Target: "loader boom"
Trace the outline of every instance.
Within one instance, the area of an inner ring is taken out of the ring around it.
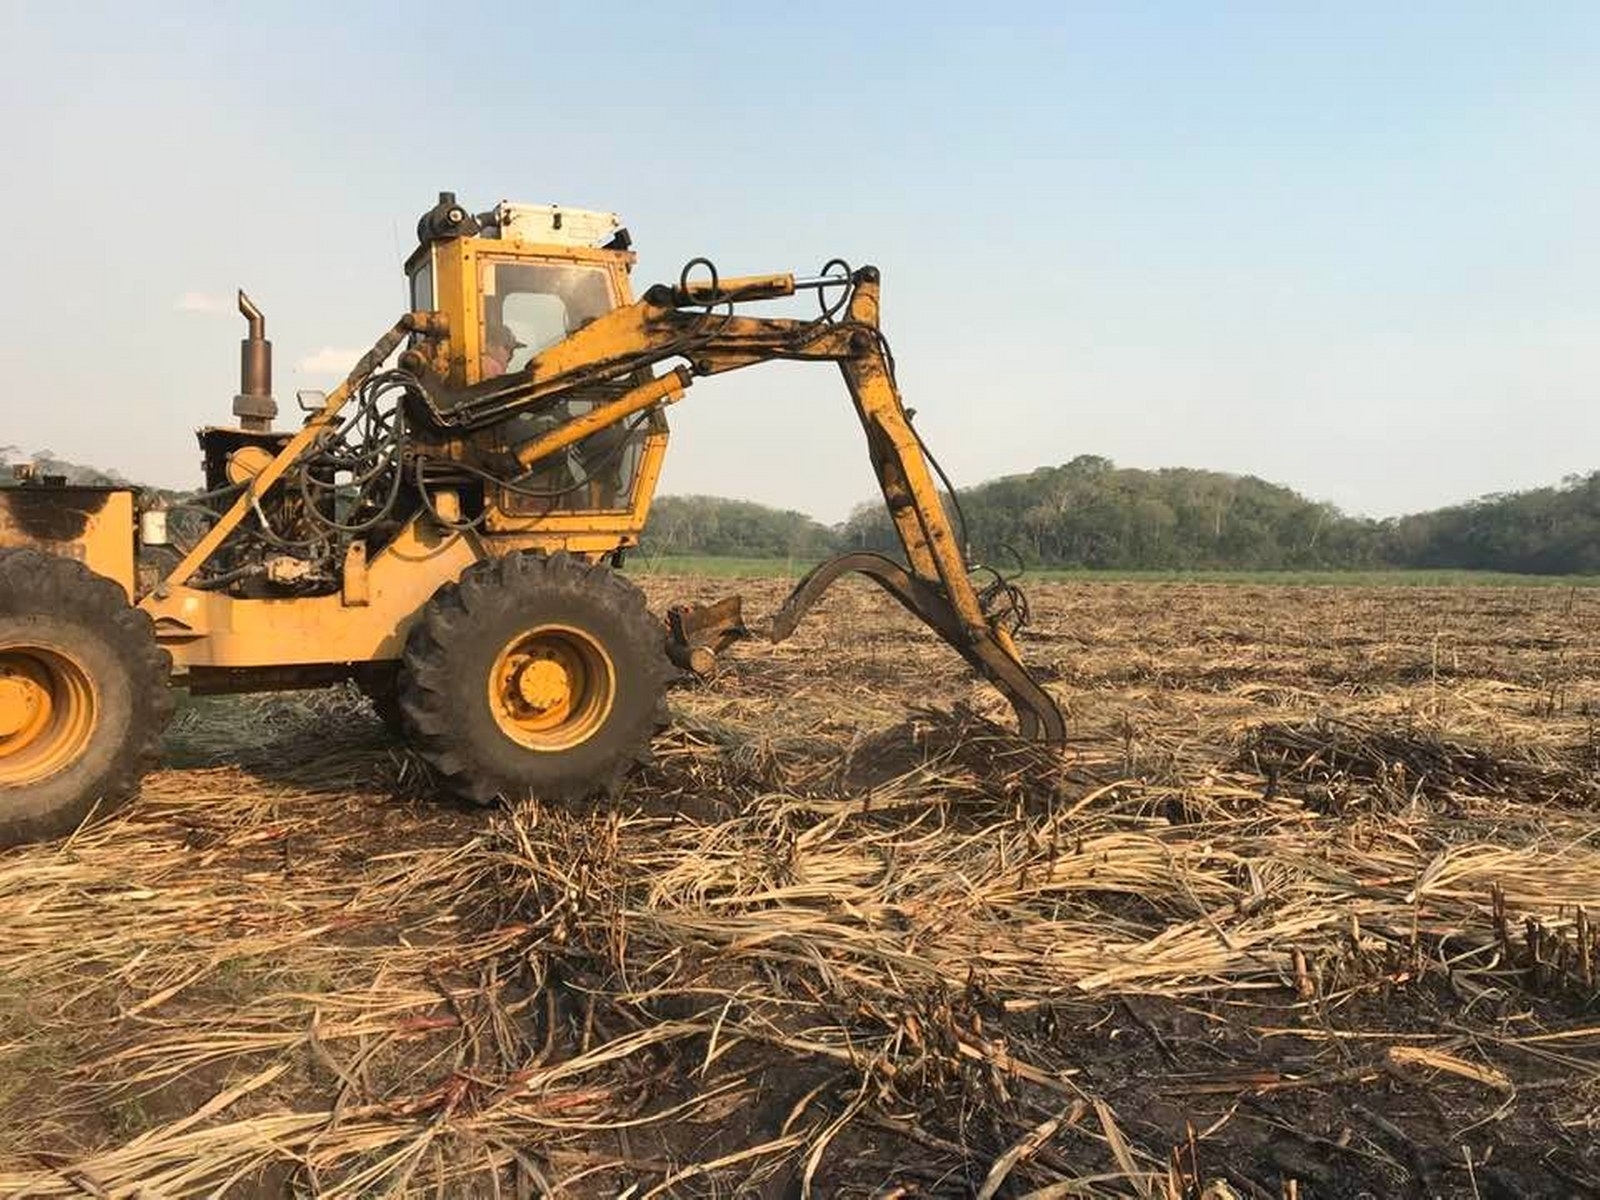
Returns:
[[[737,316],[736,303],[792,296],[798,287],[794,275],[778,275],[653,287],[641,299],[596,319],[513,373],[454,390],[424,368],[422,353],[411,349],[400,361],[413,366],[420,400],[436,424],[468,431],[499,425],[520,414],[554,410],[563,400],[615,381],[640,380],[607,402],[515,448],[517,464],[523,469],[655,406],[674,403],[697,376],[720,374],[776,360],[834,362],[839,367],[865,434],[871,464],[907,560],[903,565],[876,554],[850,554],[822,564],[801,581],[768,631],[786,637],[832,582],[850,571],[868,576],[935,631],[1008,699],[1023,736],[1058,744],[1066,737],[1059,708],[1028,671],[1002,618],[985,612],[936,483],[930,459],[902,403],[887,342],[879,326],[880,277],[867,266],[847,275],[827,274],[798,283],[824,296],[822,316],[812,320]],[[338,413],[365,376],[382,364],[407,333],[438,334],[444,326],[437,314],[411,313],[403,316],[171,576],[167,590],[185,583]],[[687,363],[658,376],[649,370],[675,358]],[[829,305],[825,297],[829,288],[844,293]]]
[[[912,426],[896,384],[893,360],[879,324],[880,275],[874,267],[865,267],[847,275],[823,275],[798,284],[825,293],[830,288],[846,293],[815,320],[739,316],[734,304],[794,295],[798,285],[794,275],[774,275],[653,287],[639,301],[603,316],[531,361],[517,374],[458,391],[423,382],[430,406],[443,423],[482,424],[558,403],[572,393],[680,357],[689,365],[648,379],[604,406],[517,450],[524,468],[596,430],[618,424],[647,405],[675,401],[696,377],[724,373],[775,360],[837,362],[866,437],[871,464],[907,559],[904,567],[878,555],[852,554],[824,563],[803,580],[786,603],[772,632],[786,635],[833,581],[851,570],[870,577],[933,629],[1004,694],[1016,713],[1022,735],[1058,744],[1066,737],[1060,710],[1023,665],[1010,631],[984,610],[935,481],[929,455]]]

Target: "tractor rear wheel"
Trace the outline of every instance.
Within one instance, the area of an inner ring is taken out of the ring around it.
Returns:
[[[159,754],[162,731],[171,715],[170,656],[158,646],[151,618],[130,604],[119,586],[73,560],[24,549],[0,552],[0,845],[12,845],[59,836],[73,830],[93,811],[104,815],[131,797]]]
[[[409,637],[402,670],[401,707],[409,741],[457,795],[484,805],[499,799],[578,799],[614,788],[631,765],[648,758],[650,740],[662,720],[664,687],[671,673],[663,626],[650,614],[639,590],[608,568],[559,553],[548,558],[519,553],[477,564],[432,599]]]

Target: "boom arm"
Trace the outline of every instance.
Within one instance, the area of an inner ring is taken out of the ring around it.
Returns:
[[[838,363],[867,438],[869,456],[906,557],[904,565],[878,554],[849,554],[823,563],[804,578],[771,621],[772,640],[784,639],[832,582],[852,570],[873,579],[935,631],[1008,698],[1024,736],[1058,744],[1066,739],[1061,711],[1024,665],[1002,616],[986,613],[934,482],[934,468],[904,409],[894,378],[893,360],[879,327],[879,275],[870,268],[803,281],[785,274],[724,281],[688,281],[650,289],[640,301],[601,316],[534,358],[523,370],[453,390],[428,368],[421,350],[407,350],[399,359],[421,414],[440,431],[457,436],[570,397],[602,398],[591,410],[516,448],[524,468],[648,408],[676,400],[697,376],[720,373],[776,359]],[[411,333],[434,339],[450,336],[444,313],[417,312],[405,314],[267,466],[253,479],[143,605],[181,637],[201,637],[193,624],[207,594],[188,584],[253,513],[266,528],[261,502],[334,428],[341,411]],[[744,317],[733,313],[737,302],[789,296],[801,289],[847,289],[814,320]],[[675,358],[687,363],[657,376],[652,369]]]
[[[837,362],[867,438],[870,460],[907,558],[905,567],[878,554],[849,554],[822,564],[803,579],[772,622],[773,640],[785,638],[828,585],[850,570],[872,578],[934,630],[1004,694],[1015,710],[1022,735],[1058,744],[1065,740],[1064,721],[1056,704],[1024,667],[1009,629],[985,612],[939,495],[928,455],[909,420],[895,381],[893,361],[879,327],[879,273],[868,266],[853,273],[802,281],[783,275],[654,287],[638,302],[599,318],[539,355],[520,371],[452,394],[433,383],[423,384],[429,407],[441,425],[473,427],[493,423],[600,383],[617,381],[672,358],[686,359],[689,367],[649,379],[593,411],[517,449],[524,467],[662,400],[675,399],[696,375],[716,374],[776,359]],[[849,292],[816,320],[734,316],[734,302],[792,295],[798,287],[848,287]]]

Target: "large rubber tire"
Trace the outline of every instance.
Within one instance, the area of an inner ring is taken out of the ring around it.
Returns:
[[[650,740],[664,719],[664,690],[672,669],[665,653],[665,627],[651,615],[639,590],[604,565],[590,565],[561,552],[548,558],[520,553],[478,563],[432,599],[408,638],[401,674],[401,708],[408,740],[454,794],[479,804],[526,799],[575,800],[614,790],[630,767],[648,759]],[[497,700],[507,654],[525,638],[564,637],[604,661],[592,671],[576,670],[571,676],[605,675],[608,701],[589,710],[588,723],[573,721],[582,739],[560,747],[532,748],[507,730],[507,702]]]
[[[129,602],[121,588],[76,561],[28,549],[0,551],[0,673],[39,689],[29,701],[32,712],[38,695],[49,695],[50,725],[33,734],[11,731],[10,741],[0,738],[0,845],[10,846],[71,833],[89,814],[105,815],[134,795],[143,777],[159,758],[162,734],[173,712],[170,655],[158,645],[152,620]]]

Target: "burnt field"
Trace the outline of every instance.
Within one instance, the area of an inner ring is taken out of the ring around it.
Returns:
[[[1004,706],[942,644],[865,585],[841,587],[784,646],[744,645],[713,683],[677,689],[656,759],[610,804],[472,812],[433,800],[427,776],[350,692],[196,703],[179,714],[162,771],[127,812],[62,844],[0,853],[0,1195],[269,1195],[1003,1197],[1568,1196],[1600,1193],[1600,591],[1039,583],[1023,651],[1065,707],[1073,737],[1064,756],[1007,738]],[[716,598],[727,581],[647,578],[652,601]],[[746,584],[747,612],[770,612],[785,585]]]

